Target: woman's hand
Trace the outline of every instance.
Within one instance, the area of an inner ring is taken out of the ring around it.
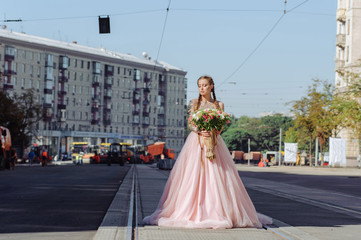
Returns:
[[[210,137],[211,135],[209,131],[201,131],[201,135],[204,137]]]

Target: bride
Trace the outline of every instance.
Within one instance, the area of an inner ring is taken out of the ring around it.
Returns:
[[[143,222],[146,224],[174,227],[197,228],[219,228],[252,227],[260,228],[263,224],[267,224],[271,223],[271,219],[261,214],[257,214],[254,206],[239,176],[230,153],[218,132],[216,149],[215,150],[216,159],[210,160],[206,159],[204,149],[202,152],[200,144],[205,147],[202,143],[198,141],[198,135],[205,137],[209,137],[211,132],[201,131],[191,126],[190,127],[192,131],[189,135],[178,157],[167,182],[157,208],[153,214],[144,218]],[[199,109],[219,109],[224,110],[224,104],[216,99],[213,79],[209,76],[201,76],[197,81],[199,93],[198,99],[191,100],[188,107],[189,114],[192,114]],[[202,155],[203,163],[201,160],[201,153]]]

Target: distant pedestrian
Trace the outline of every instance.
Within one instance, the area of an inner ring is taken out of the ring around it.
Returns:
[[[46,149],[43,149],[42,154],[42,166],[47,166],[47,161],[48,153]]]
[[[31,149],[28,155],[29,163],[30,167],[31,166],[35,157],[35,152]]]
[[[17,156],[16,151],[14,147],[11,147],[10,152],[10,170],[14,170],[16,161],[17,160]]]
[[[94,150],[94,154],[93,161],[95,163],[100,163],[100,158],[99,154],[95,151]]]

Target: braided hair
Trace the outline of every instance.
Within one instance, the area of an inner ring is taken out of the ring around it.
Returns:
[[[204,79],[206,79],[210,85],[213,85],[213,87],[211,91],[212,95],[213,95],[214,103],[215,104],[217,109],[219,110],[221,109],[217,100],[216,99],[215,91],[214,82],[211,76],[206,75],[202,75],[204,76],[199,77],[197,81],[197,85],[199,81],[199,80]],[[201,99],[202,99],[202,95],[200,93],[197,101],[197,103],[194,107],[194,111],[197,111],[200,105]]]

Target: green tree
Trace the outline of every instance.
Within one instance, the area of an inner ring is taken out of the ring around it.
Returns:
[[[252,117],[242,116],[232,123],[228,129],[222,135],[222,136],[230,150],[237,150],[248,151],[248,139],[250,139],[250,146],[252,151],[274,150],[278,148],[279,142],[279,129],[281,128],[286,130],[293,125],[293,120],[289,117],[284,116],[280,114],[278,114],[271,116],[267,116],[260,118],[256,118]]]
[[[347,117],[344,108],[348,103],[348,100],[341,96],[334,95],[334,89],[332,85],[326,81],[317,80],[308,88],[307,95],[294,103],[291,110],[294,114],[295,120],[295,124],[298,140],[302,140],[301,145],[305,146],[304,134],[308,135],[308,147],[309,155],[312,156],[312,143],[313,139],[318,138],[319,140],[321,151],[324,148],[328,141],[329,137],[335,134],[339,131],[347,126],[347,122],[343,120]]]
[[[36,136],[37,130],[35,124],[41,120],[42,116],[42,106],[36,103],[33,90],[30,89],[25,91],[20,95],[15,95],[11,97],[5,94],[4,92],[0,92],[0,124],[10,129],[13,144],[19,145],[23,148],[28,146],[30,142],[32,136]]]

